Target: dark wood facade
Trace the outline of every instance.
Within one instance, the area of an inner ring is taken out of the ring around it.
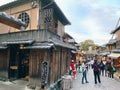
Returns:
[[[48,32],[44,30],[45,31],[38,31],[32,30],[34,31],[28,31],[21,33],[22,32],[12,33],[9,39],[10,41],[7,41],[7,38],[3,38],[9,34],[0,35],[1,39],[0,42],[4,44],[4,46],[7,46],[7,49],[0,50],[1,55],[0,53],[1,62],[4,62],[2,63],[1,64],[1,68],[0,66],[1,71],[6,71],[3,73],[6,73],[6,78],[13,79],[24,78],[28,76],[30,77],[29,79],[30,83],[35,83],[33,84],[40,85],[42,82],[42,64],[45,62],[47,62],[47,74],[46,79],[47,85],[49,85],[56,82],[59,79],[66,73],[69,67],[69,65],[71,58],[71,52],[72,46],[64,43],[63,45],[64,46],[59,45],[55,45],[55,48],[51,47],[51,48],[44,49],[46,48],[41,49],[37,48],[38,49],[34,48],[29,49],[26,47],[31,46],[36,42],[34,41],[31,42],[33,43],[27,43],[25,39],[25,42],[23,38],[23,40],[18,39],[20,34],[24,35],[24,38],[26,36],[26,38],[37,40],[37,34],[41,35],[39,34],[46,32],[44,36],[43,34],[41,40],[42,43],[43,41],[49,39],[46,35],[48,36],[52,33],[48,31]],[[14,36],[16,36],[16,40],[15,41],[11,41],[12,40]],[[54,34],[51,36],[54,37]],[[29,37],[29,35],[32,37],[32,38]],[[23,33],[28,33],[29,34],[26,34]],[[44,40],[42,40],[43,37],[44,39]],[[64,45],[67,45],[67,47],[65,46]],[[31,32],[33,33],[31,34],[30,34]],[[20,46],[23,45],[23,47]],[[2,42],[5,41],[6,41],[6,42]],[[36,39],[34,39],[35,37]],[[40,39],[39,40],[40,42]]]
[[[1,61],[0,66],[0,73],[1,71],[0,76],[2,78],[7,78],[8,77],[8,73],[9,61],[8,57],[9,53],[8,54],[7,50],[0,50],[0,63]]]

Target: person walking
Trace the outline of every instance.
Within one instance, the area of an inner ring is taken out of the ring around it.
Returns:
[[[92,66],[94,74],[94,78],[95,84],[97,84],[97,80],[98,78],[98,82],[101,83],[100,76],[100,68],[97,62],[97,60],[94,60],[94,62]]]
[[[102,74],[103,77],[104,75],[105,66],[102,60],[101,61],[99,64],[100,70],[100,76]]]
[[[75,80],[76,78],[76,66],[74,62],[74,60],[72,60],[70,64],[70,68],[72,69],[72,75],[74,78]]]
[[[114,78],[114,69],[112,68],[114,68],[112,64],[111,66],[111,63],[109,63],[108,68],[108,77],[113,78]]]
[[[86,62],[84,60],[81,66],[82,68],[82,84],[84,84],[84,80],[87,82],[85,83],[89,83],[87,79],[87,71],[86,67],[87,69]]]
[[[107,78],[108,74],[108,67],[109,63],[107,61],[105,64],[105,75]]]

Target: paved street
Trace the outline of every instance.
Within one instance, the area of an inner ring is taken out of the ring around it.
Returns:
[[[120,88],[120,81],[118,81],[114,79],[108,77],[102,76],[101,77],[101,84],[97,83],[99,84],[94,84],[94,78],[92,70],[89,70],[87,74],[88,76],[87,75],[89,83],[81,84],[81,75],[82,77],[81,73],[77,73],[77,79],[75,80],[73,80],[73,88],[70,90],[119,90]]]
[[[73,82],[73,88],[70,90],[119,90],[120,86],[120,81],[118,81],[114,79],[108,77],[102,76],[101,77],[101,84],[97,83],[99,84],[94,84],[94,79],[92,70],[93,69],[89,70],[87,74],[88,76],[87,75],[89,83],[81,84],[81,75],[82,77],[81,73],[77,73],[77,79],[74,79]],[[22,80],[18,80],[13,82],[6,81],[8,82],[4,82],[0,81],[0,90],[31,90],[33,89],[29,89],[25,86],[27,86],[27,82]],[[40,90],[38,87],[34,90]]]
[[[8,81],[4,82],[0,81],[0,90],[33,90],[35,89],[31,89],[27,88],[27,84],[29,84],[25,81],[21,80],[16,80],[18,81],[10,82]],[[40,90],[38,87],[34,90]]]

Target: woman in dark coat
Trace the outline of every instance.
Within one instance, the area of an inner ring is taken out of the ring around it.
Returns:
[[[94,74],[95,85],[96,83],[97,85],[97,80],[98,78],[98,82],[101,83],[100,76],[100,68],[97,62],[97,60],[94,60],[94,62],[92,66]]]

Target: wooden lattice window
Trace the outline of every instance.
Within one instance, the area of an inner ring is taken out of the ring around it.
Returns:
[[[30,21],[29,15],[25,12],[21,12],[23,13],[19,14],[18,19],[20,19],[24,22],[25,22],[27,26],[29,25]]]

